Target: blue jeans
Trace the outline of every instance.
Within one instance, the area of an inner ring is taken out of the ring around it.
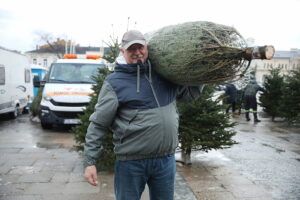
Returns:
[[[125,161],[121,161],[117,160],[115,166],[115,177],[114,181],[115,191],[116,200],[140,200],[142,194],[147,183],[149,190],[150,196],[150,200],[173,200],[174,196],[174,187],[176,168],[174,155],[170,155],[165,157],[144,159],[139,160]]]

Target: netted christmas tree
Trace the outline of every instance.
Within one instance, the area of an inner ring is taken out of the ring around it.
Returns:
[[[232,138],[235,134],[233,128],[236,123],[230,122],[229,115],[223,112],[224,106],[219,104],[217,99],[216,101],[211,99],[215,86],[213,85],[208,85],[204,87],[202,94],[198,100],[192,103],[178,103],[178,108],[180,116],[179,133],[179,138],[180,148],[182,152],[182,161],[186,164],[190,164],[190,155],[192,150],[198,150],[206,152],[213,149],[218,149],[227,148],[236,143]]]
[[[149,44],[148,45],[150,58],[156,71],[171,82],[181,85],[199,85],[205,83],[222,83],[239,79],[248,69],[250,61],[255,58],[266,59],[270,59],[274,54],[274,48],[270,46],[258,47],[260,48],[247,47],[247,43],[235,28],[210,22],[201,21],[189,22],[181,24],[164,27],[153,33],[148,35]]]
[[[266,76],[263,86],[264,86],[264,90],[259,99],[261,103],[260,104],[263,108],[264,111],[270,115],[271,115],[273,121],[274,121],[276,116],[277,118],[280,114],[280,106],[283,95],[283,92],[284,78],[280,73],[280,69],[272,69],[269,76]]]

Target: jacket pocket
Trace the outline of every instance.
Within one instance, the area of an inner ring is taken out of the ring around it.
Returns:
[[[132,110],[128,111],[128,109],[126,112],[122,112],[122,118],[123,130],[121,135],[120,136],[120,142],[122,143],[124,139],[134,132],[136,132],[134,127],[137,125],[135,125],[135,121],[137,118],[138,114],[138,110]]]

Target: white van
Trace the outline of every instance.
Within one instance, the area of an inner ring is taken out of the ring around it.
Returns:
[[[26,56],[20,53],[0,47],[0,114],[8,114],[12,118],[16,118],[26,107],[28,103],[32,98],[33,94],[33,82],[31,76],[31,71],[29,62]]]
[[[78,114],[83,114],[85,107],[89,104],[90,96],[93,92],[91,88],[95,83],[92,77],[98,75],[98,69],[107,67],[106,61],[97,57],[87,56],[88,59],[79,59],[74,55],[66,55],[64,59],[60,59],[52,64],[45,80],[40,108],[40,116],[41,124],[44,129],[50,129],[55,124],[61,125],[74,124],[80,124],[80,120],[78,118]]]

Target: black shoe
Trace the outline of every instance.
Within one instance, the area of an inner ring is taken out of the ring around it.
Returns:
[[[260,119],[259,121],[256,111],[254,114],[253,112],[254,118],[254,122],[260,122]]]
[[[250,118],[246,118],[247,121],[250,121]]]

